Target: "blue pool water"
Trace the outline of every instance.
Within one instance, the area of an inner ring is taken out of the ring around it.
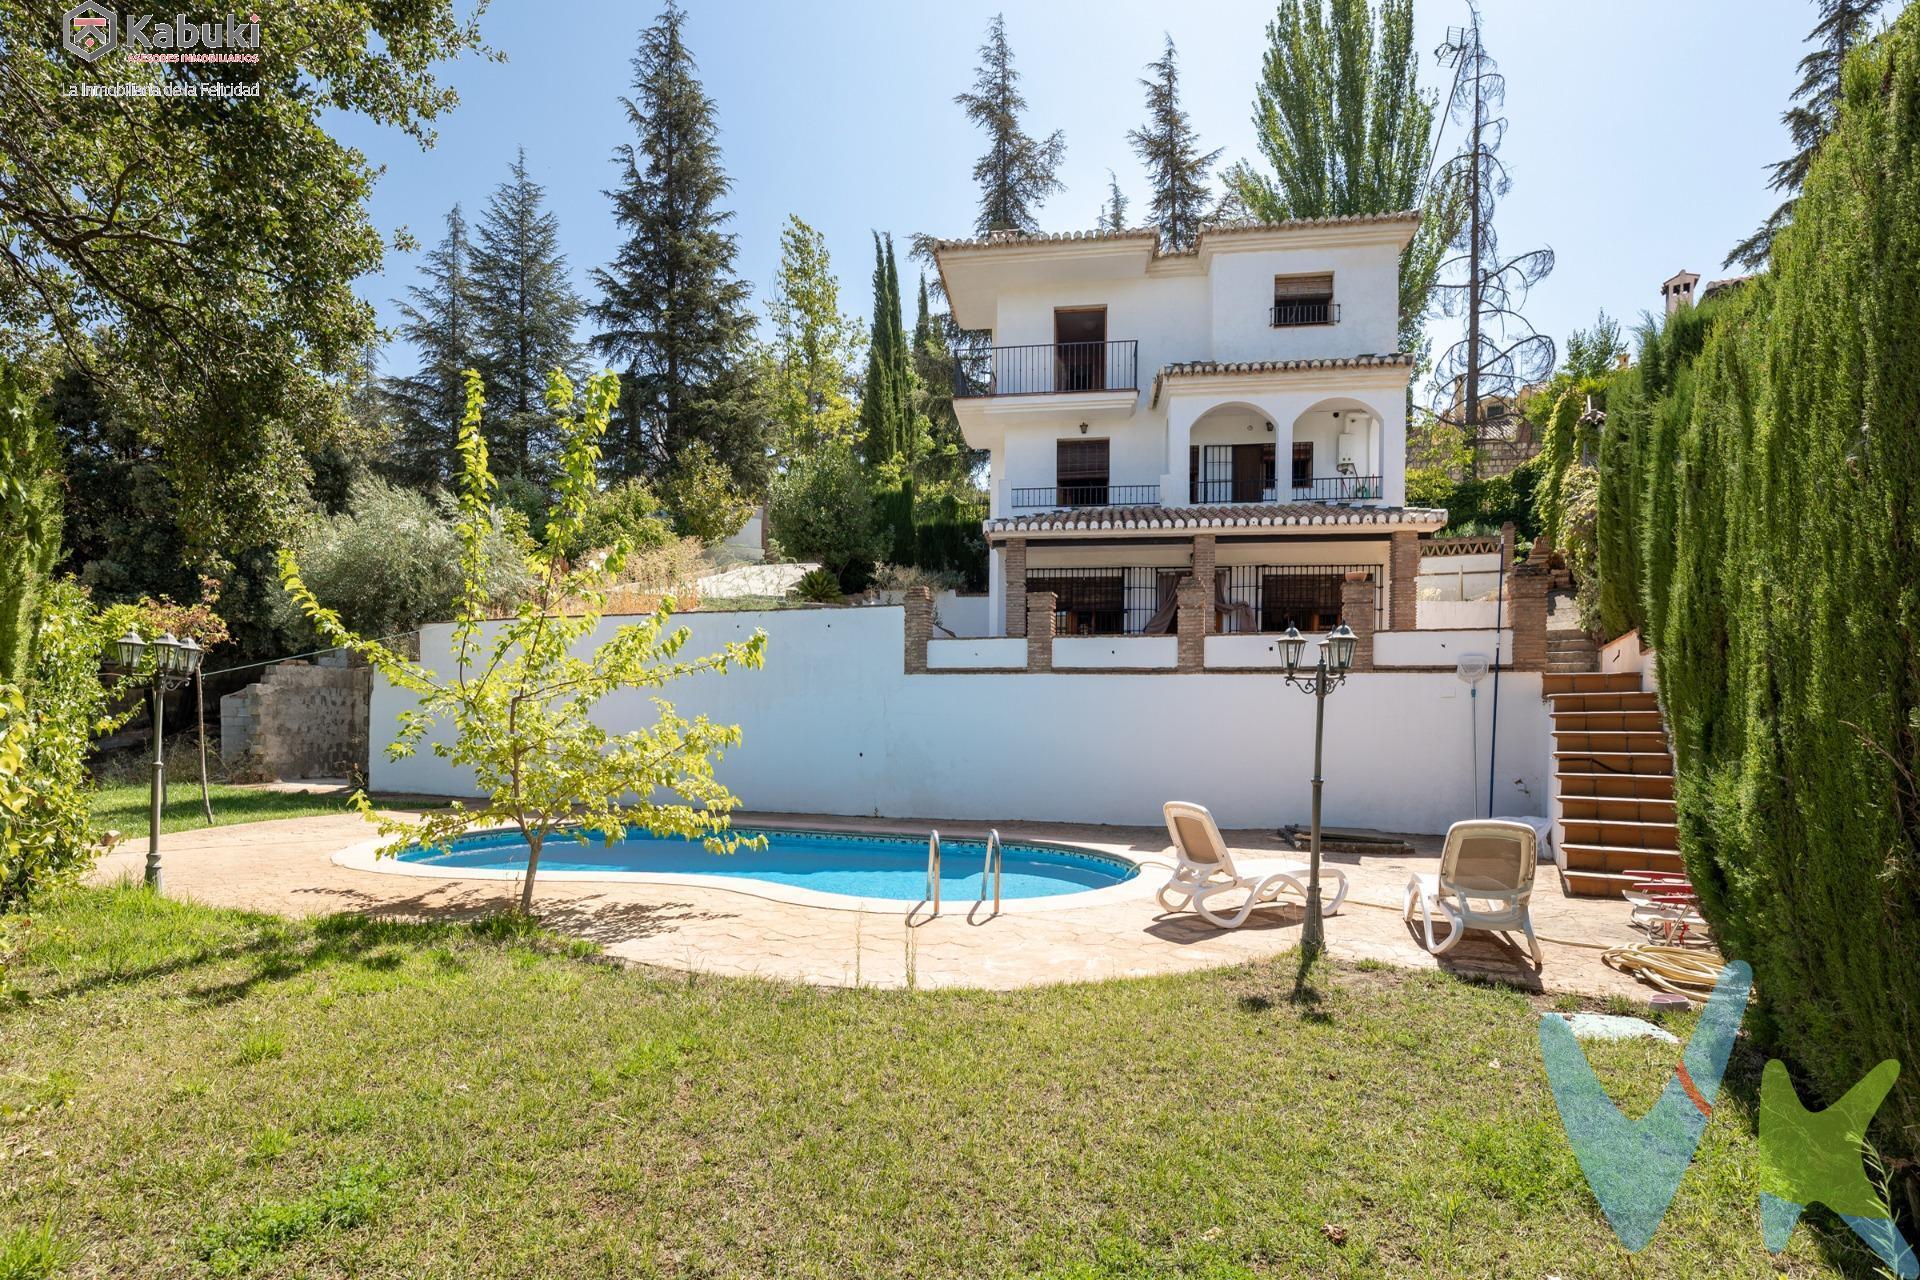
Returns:
[[[925,839],[741,828],[738,835],[766,837],[764,849],[742,848],[731,854],[711,854],[698,842],[633,830],[611,846],[560,839],[544,846],[541,871],[634,872],[693,874],[764,881],[823,892],[872,898],[917,901],[925,896],[927,847]],[[1132,878],[1138,870],[1122,860],[1088,851],[1008,843],[1004,845],[1002,896],[1007,899],[1055,896],[1111,886]],[[416,849],[400,854],[402,860],[431,867],[524,870],[527,848],[515,832],[503,832],[461,838],[447,851]],[[970,900],[980,896],[984,843],[976,841],[944,840],[941,886],[943,899]]]

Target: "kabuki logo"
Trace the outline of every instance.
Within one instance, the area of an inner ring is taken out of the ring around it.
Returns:
[[[63,42],[67,51],[87,62],[94,62],[118,46],[119,38],[116,17],[113,11],[92,0],[85,1],[67,11],[62,18]]]
[[[1618,1238],[1629,1251],[1638,1251],[1652,1240],[1702,1139],[1751,989],[1751,968],[1739,961],[1727,964],[1663,1095],[1642,1119],[1630,1122],[1608,1098],[1564,1017],[1543,1014],[1539,1038],[1550,1086],[1577,1159]],[[1897,1060],[1882,1061],[1828,1110],[1806,1111],[1779,1060],[1772,1060],[1763,1072],[1760,1117],[1760,1213],[1763,1242],[1772,1253],[1782,1250],[1806,1206],[1817,1201],[1833,1210],[1903,1280],[1920,1275],[1920,1264],[1863,1169],[1860,1150],[1869,1123],[1900,1073]]]
[[[216,21],[192,21],[180,14],[169,20],[157,20],[150,14],[131,15],[122,22],[114,10],[94,0],[86,0],[62,14],[62,42],[69,53],[91,64],[124,44],[131,60],[149,62],[256,62],[261,44],[261,25],[258,13],[248,13],[244,19],[231,13]]]

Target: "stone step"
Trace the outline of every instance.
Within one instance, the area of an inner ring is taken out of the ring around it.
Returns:
[[[1550,657],[1543,670],[1549,675],[1593,673],[1593,662],[1587,659],[1569,660],[1557,660]]]
[[[1564,729],[1559,726],[1556,718],[1556,725],[1552,733],[1557,751],[1619,752],[1633,754],[1650,754],[1667,753],[1669,749],[1666,735],[1663,729],[1645,730],[1614,730]]]
[[[1570,750],[1553,752],[1557,772],[1598,774],[1611,772],[1616,774],[1637,776],[1670,775],[1673,770],[1672,756],[1664,751],[1639,753],[1623,751]]]
[[[1619,672],[1605,673],[1589,671],[1581,673],[1562,674],[1550,673],[1543,680],[1543,693],[1549,696],[1562,693],[1640,692],[1640,675],[1636,672]]]
[[[1566,817],[1563,812],[1561,826],[1564,833],[1563,842],[1568,845],[1611,846],[1672,851],[1677,849],[1677,827],[1671,822]]]
[[[1561,852],[1568,870],[1631,874],[1644,871],[1685,872],[1678,850],[1660,850],[1622,846],[1576,844],[1569,842],[1562,846]]]
[[[1614,873],[1568,869],[1561,872],[1562,890],[1569,896],[1619,899],[1635,882],[1635,877]]]
[[[1651,691],[1549,692],[1548,696],[1553,713],[1588,711],[1658,711],[1658,696]]]
[[[1560,802],[1563,825],[1571,826],[1574,822],[1674,824],[1675,812],[1674,801],[1669,798],[1591,795],[1571,795],[1562,793]]]
[[[1570,798],[1593,797],[1618,799],[1672,801],[1673,780],[1671,774],[1647,774],[1637,775],[1564,768],[1555,772],[1563,802]]]

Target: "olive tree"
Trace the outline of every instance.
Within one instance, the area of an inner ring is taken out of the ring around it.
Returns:
[[[327,641],[361,653],[391,684],[416,696],[387,755],[396,760],[414,754],[438,722],[451,723],[452,740],[431,742],[431,752],[472,772],[481,800],[475,805],[455,804],[415,822],[380,816],[362,791],[354,803],[389,838],[384,854],[412,845],[444,848],[453,838],[478,829],[515,827],[529,849],[519,908],[529,912],[542,848],[554,838],[613,843],[630,827],[703,840],[716,853],[734,849],[729,815],[739,802],[714,776],[714,763],[743,736],[738,726],[682,717],[665,698],[654,696],[655,722],[618,733],[593,718],[597,703],[622,689],[660,690],[682,676],[763,665],[765,634],[698,657],[682,656],[690,632],[670,626],[671,600],[643,621],[622,625],[588,649],[605,612],[606,595],[628,551],[624,543],[576,561],[571,554],[596,496],[600,444],[619,391],[611,372],[590,378],[580,407],[571,380],[556,371],[546,394],[562,445],[555,494],[540,537],[517,550],[533,583],[527,597],[507,619],[490,619],[487,603],[499,543],[492,535],[495,485],[481,428],[483,395],[477,373],[466,372],[466,410],[457,435],[461,477],[457,526],[462,588],[452,632],[453,671],[444,675],[348,629],[305,585],[292,552],[279,553],[284,587]]]

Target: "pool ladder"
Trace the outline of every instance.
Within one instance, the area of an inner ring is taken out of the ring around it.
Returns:
[[[986,844],[979,901],[985,901],[990,881],[994,915],[1000,912],[1004,854],[1001,839],[996,829],[990,829]],[[939,833],[936,829],[930,831],[925,896],[931,908],[931,914],[938,915],[941,902],[942,845]]]

